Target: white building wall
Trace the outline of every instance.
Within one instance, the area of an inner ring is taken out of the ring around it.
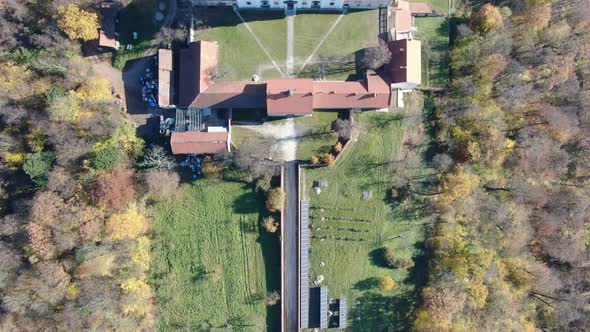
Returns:
[[[354,9],[374,9],[382,7],[387,7],[391,1],[392,0],[344,0],[342,5],[348,5],[349,8]]]
[[[269,4],[272,9],[283,9],[287,6],[286,5],[283,0],[269,0]]]
[[[320,4],[322,9],[340,9],[343,7],[344,1],[345,0],[321,0]]]
[[[260,0],[238,0],[237,3],[238,7],[243,8],[260,8],[262,3],[262,1]]]
[[[233,0],[192,0],[193,5],[198,6],[221,6],[219,5],[231,6],[237,1]]]
[[[388,6],[391,0],[298,0],[294,8],[303,9],[308,9],[312,8],[314,1],[319,2],[320,8],[323,9],[334,9],[339,10],[343,8],[347,5],[351,9],[374,9]],[[193,5],[198,6],[212,6],[225,5],[230,6],[236,3],[239,8],[261,8],[265,3],[272,9],[283,9],[286,7],[285,0],[192,0]]]

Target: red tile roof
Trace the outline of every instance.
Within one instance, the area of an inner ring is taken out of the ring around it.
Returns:
[[[188,48],[180,50],[180,59],[179,98],[178,103],[180,107],[188,107],[194,101],[198,94],[204,91],[213,84],[213,75],[218,62],[218,46],[216,42],[200,41],[189,44]]]
[[[412,14],[410,9],[410,5],[407,1],[399,0],[397,6],[398,7],[390,7],[390,10],[393,15],[392,19],[393,21],[392,26],[396,33],[410,31],[412,27]]]
[[[260,83],[244,81],[224,81],[222,82],[217,82],[204,91],[200,93],[192,103],[190,107],[197,108],[266,108],[266,83]]]
[[[385,108],[389,107],[391,95],[389,85],[379,76],[370,70],[367,75],[367,82],[351,82],[329,81],[313,81],[313,108],[319,109],[356,108]]]
[[[392,83],[399,83],[410,82],[420,84],[421,82],[421,45],[420,41],[416,40],[401,39],[401,40],[390,41],[388,44],[392,57],[390,62],[387,66],[391,79]]]
[[[433,12],[431,5],[432,4],[426,3],[414,2],[410,2],[409,5],[410,11],[412,15],[421,15],[432,14]]]
[[[158,105],[162,107],[166,107],[171,104],[170,95],[171,97],[173,79],[172,78],[172,51],[167,49],[159,49],[158,52]]]
[[[286,78],[284,79],[275,79],[267,81],[266,96],[266,106],[268,115],[307,115],[312,114],[313,108],[313,80],[305,78]]]
[[[189,131],[187,132],[174,132],[171,136],[171,146],[173,154],[213,154],[226,152],[228,149],[228,132],[203,132]]]

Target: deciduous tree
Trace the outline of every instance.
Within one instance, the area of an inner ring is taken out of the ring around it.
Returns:
[[[94,196],[97,202],[114,210],[119,211],[125,209],[134,197],[135,193],[135,174],[131,170],[119,167],[115,167],[111,172],[101,173],[97,178],[94,192]]]
[[[98,15],[95,13],[81,9],[76,4],[71,4],[66,7],[59,8],[59,13],[58,26],[70,39],[80,39],[84,41],[94,40],[98,38],[98,30],[100,27],[98,20]]]

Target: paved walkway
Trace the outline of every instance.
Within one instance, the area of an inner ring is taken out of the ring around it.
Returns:
[[[294,58],[293,60],[294,52],[294,21],[295,17],[295,15],[287,16],[287,60],[286,58],[287,76],[292,77],[294,73],[293,69],[294,63]]]
[[[238,17],[242,22],[253,37],[257,43],[261,48],[269,59],[275,68],[280,73],[282,77],[283,77],[287,76],[285,74],[280,68],[276,62],[272,57],[266,48],[261,42],[253,31],[245,20],[241,15],[238,10],[234,7],[233,11],[235,12]]]
[[[284,250],[282,254],[283,269],[282,274],[284,289],[281,297],[283,302],[283,314],[282,331],[293,332],[297,332],[299,314],[298,313],[298,228],[298,193],[297,164],[296,160],[285,163],[285,184],[286,200],[284,210],[283,233]]]

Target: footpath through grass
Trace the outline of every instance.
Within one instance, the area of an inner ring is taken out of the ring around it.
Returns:
[[[352,11],[342,17],[334,29],[324,42],[300,76],[307,77],[316,77],[319,72],[319,65],[314,64],[323,59],[339,59],[346,58],[354,61],[336,64],[332,60],[330,65],[324,67],[326,78],[333,80],[345,80],[351,75],[355,75],[354,54],[363,48],[376,46],[378,42],[378,10],[367,10],[365,11]],[[298,70],[312,53],[321,40],[341,15],[340,13],[301,13],[295,17],[295,68]]]
[[[211,330],[237,328],[248,331],[277,330],[280,319],[280,307],[275,305],[268,312],[264,297],[268,291],[280,289],[279,247],[277,237],[260,231],[259,226],[264,200],[250,188],[241,183],[200,180],[194,184],[185,186],[175,198],[157,204],[153,209],[154,234],[152,255],[154,259],[151,272],[151,282],[156,291],[160,313],[158,328],[163,331],[182,330]]]
[[[355,116],[356,124],[361,127],[358,141],[345,150],[334,167],[309,169],[303,174],[304,191],[310,200],[311,249],[310,258],[310,283],[320,275],[325,278],[321,285],[327,285],[331,299],[341,296],[348,298],[349,324],[352,330],[365,331],[402,330],[408,328],[408,316],[414,305],[416,285],[420,279],[419,269],[424,264],[418,264],[412,269],[391,269],[385,267],[378,254],[378,249],[384,246],[390,247],[398,258],[412,258],[418,262],[423,254],[420,244],[423,240],[424,232],[421,218],[410,204],[393,205],[390,199],[390,190],[393,178],[390,166],[397,158],[403,134],[402,118],[399,114],[383,113],[364,113]],[[377,279],[382,276],[392,276],[398,286],[392,291],[380,291]],[[313,180],[326,180],[329,185],[318,195],[312,189]],[[372,196],[367,200],[362,198],[364,191]]]
[[[257,74],[265,78],[280,77],[280,73],[275,69],[268,57],[245,26],[231,8],[216,8],[212,7],[201,13],[203,21],[207,28],[197,33],[197,39],[218,41],[220,49],[220,57],[219,62],[221,70],[224,74],[223,79],[231,80],[236,79],[251,79],[253,74]],[[266,11],[240,11],[241,15],[247,22],[271,55],[283,70],[286,58],[286,21],[283,14],[273,13]]]

